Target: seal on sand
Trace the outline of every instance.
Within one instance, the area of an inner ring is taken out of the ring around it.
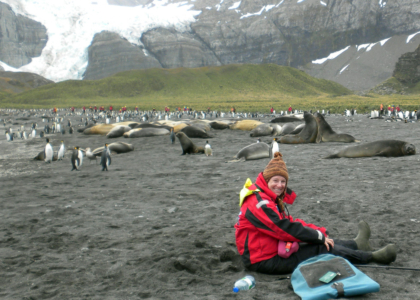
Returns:
[[[262,122],[255,120],[240,120],[229,126],[230,129],[235,130],[251,131],[252,130],[259,125],[263,124]]]
[[[193,125],[189,125],[191,126],[187,126],[180,130],[179,132],[182,132],[188,136],[186,137],[193,138],[211,138],[214,136],[209,135],[204,129],[197,127]]]
[[[169,130],[165,128],[154,128],[151,127],[147,128],[139,128],[133,129],[127,132],[125,132],[123,136],[127,138],[148,137],[166,135],[170,134]]]
[[[181,144],[182,150],[182,155],[189,154],[203,153],[204,155],[204,149],[205,148],[196,146],[188,137],[184,132],[179,132],[175,134],[177,135],[176,136],[179,140]]]
[[[302,120],[302,118],[300,118],[293,116],[280,116],[282,117],[278,117],[270,121],[270,123],[282,123],[297,122],[301,122]]]
[[[355,138],[353,136],[346,134],[337,134],[325,120],[321,113],[315,113],[314,116],[318,124],[318,132],[317,134],[316,143],[325,142],[342,142],[347,143],[356,142]]]
[[[345,157],[349,158],[368,157],[376,156],[395,157],[409,155],[414,155],[416,152],[415,145],[403,141],[395,140],[381,140],[379,141],[372,142],[346,148],[342,150],[335,154],[325,157],[326,159],[333,158],[338,158]]]
[[[255,160],[259,159],[268,158],[270,157],[270,146],[267,144],[262,142],[258,142],[247,146],[243,148],[238,152],[234,158],[236,159],[228,162],[235,162],[243,160],[241,159],[248,160]]]
[[[293,144],[310,143],[314,143],[316,140],[318,129],[317,121],[315,119],[313,115],[305,111],[304,114],[305,127],[302,130],[302,131],[297,134],[293,135],[286,135],[281,137],[280,139],[280,143],[287,144]]]
[[[272,135],[273,131],[273,127],[269,124],[261,124],[256,127],[250,132],[250,136],[253,137],[267,136]]]
[[[110,151],[118,154],[122,153],[126,153],[134,150],[134,149],[133,145],[127,143],[121,142],[116,142],[108,145],[109,152]],[[91,152],[93,153],[92,154],[96,156],[101,156],[104,149],[104,147],[100,147]]]

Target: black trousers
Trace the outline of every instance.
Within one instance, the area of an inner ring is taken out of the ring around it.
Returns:
[[[372,258],[371,252],[368,252],[357,250],[357,243],[353,240],[340,240],[334,239],[334,247],[328,251],[325,245],[309,244],[301,243],[298,251],[294,253],[288,258],[283,258],[277,255],[270,259],[247,266],[245,267],[251,271],[268,274],[291,274],[297,266],[302,262],[312,257],[322,254],[327,254],[327,253],[342,257],[353,263],[360,264],[365,264],[370,262]]]

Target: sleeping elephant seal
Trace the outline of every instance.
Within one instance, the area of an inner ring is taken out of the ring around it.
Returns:
[[[229,126],[230,129],[235,130],[251,131],[252,130],[259,125],[263,124],[262,122],[255,120],[239,120],[241,121],[237,121]]]
[[[321,113],[315,113],[314,116],[318,124],[318,132],[316,140],[316,143],[325,142],[342,142],[347,143],[356,142],[355,138],[353,136],[346,134],[337,134],[325,120]]]
[[[395,140],[382,140],[345,148],[337,153],[324,158],[338,158],[345,157],[349,158],[368,157],[376,156],[395,157],[409,155],[414,155],[416,152],[414,145],[403,141]]]
[[[283,125],[281,130],[280,135],[284,136],[285,135],[290,134],[294,134],[292,133],[296,128],[297,127],[296,123],[287,123]],[[305,124],[301,124],[299,125],[303,125]],[[300,131],[296,133],[296,134],[300,132]]]
[[[301,132],[298,133],[293,135],[291,134],[283,136],[280,139],[280,143],[287,144],[314,143],[316,140],[318,129],[317,121],[315,119],[313,115],[305,111],[304,113],[304,117],[305,125]]]
[[[297,122],[301,122],[302,120],[302,118],[300,118],[293,116],[280,116],[282,117],[278,117],[270,121],[272,123],[282,123]]]
[[[169,135],[170,131],[165,128],[154,128],[151,127],[147,128],[136,128],[124,133],[124,137],[127,138],[150,137],[154,136]]]
[[[261,124],[256,127],[250,132],[250,136],[253,137],[268,136],[273,134],[273,127],[269,124]]]
[[[108,148],[111,152],[119,154],[122,153],[126,153],[134,150],[134,148],[132,144],[130,144],[122,142],[116,142],[108,145]],[[92,151],[92,154],[96,156],[101,156],[104,149],[104,147],[102,146]]]
[[[270,147],[268,144],[261,142],[257,142],[259,143],[254,143],[243,148],[234,156],[235,160],[228,162],[237,162],[243,160],[241,159],[248,160],[255,160],[259,159],[268,158],[270,157]]]
[[[113,127],[106,135],[107,138],[115,138],[123,136],[124,133],[129,131],[132,130],[130,126],[120,125],[116,126]]]
[[[179,132],[182,132],[188,136],[186,137],[193,138],[211,138],[214,136],[209,135],[204,129],[197,127],[193,125],[189,125],[191,126],[187,126],[180,130]]]
[[[204,147],[199,147],[194,144],[188,137],[184,132],[179,132],[175,134],[177,135],[176,136],[179,140],[181,144],[182,150],[183,150],[182,155],[189,154],[203,153],[204,155]]]
[[[230,121],[214,121],[209,123],[212,129],[220,130],[227,129],[228,129],[231,123]]]

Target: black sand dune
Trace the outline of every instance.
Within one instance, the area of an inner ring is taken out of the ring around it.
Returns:
[[[241,148],[254,142],[247,132],[228,130],[211,130],[214,137],[210,142],[214,150],[214,156],[196,155],[181,156],[182,150],[178,141],[172,146],[169,136],[128,139],[122,137],[111,140],[133,143],[135,151],[114,156],[108,172],[101,172],[101,167],[85,160],[79,172],[71,172],[70,153],[66,153],[64,161],[49,164],[31,159],[44,148],[45,140],[40,138],[7,142],[3,136],[0,145],[0,299],[292,299],[299,299],[288,287],[288,280],[278,281],[279,276],[262,275],[244,270],[236,250],[233,225],[237,221],[239,192],[248,176],[252,181],[268,163],[268,159],[238,163],[227,163]],[[319,159],[350,145],[338,143],[279,145],[290,172],[289,186],[296,191],[298,198],[294,205],[288,207],[291,215],[327,227],[333,237],[350,239],[356,237],[358,221],[365,220],[370,224],[372,231],[372,244],[376,249],[393,242],[398,246],[398,257],[393,266],[420,268],[419,197],[419,155],[396,158],[372,158],[325,160]],[[325,118],[336,132],[347,133],[364,142],[382,139],[397,139],[412,142],[420,151],[420,123],[387,122],[381,120],[370,120],[364,116],[355,116],[353,122],[346,122],[343,116]],[[361,269],[381,285],[381,291],[357,299],[418,299],[420,272],[377,269]],[[49,136],[56,152],[62,139],[70,150],[73,146],[95,149],[110,140],[103,136],[87,136],[80,133]],[[232,292],[233,283],[246,274],[255,275],[256,289],[236,295]],[[192,139],[198,146],[204,146],[206,140]],[[272,137],[263,137],[261,141],[270,142]]]

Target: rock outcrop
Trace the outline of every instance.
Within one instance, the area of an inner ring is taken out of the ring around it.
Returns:
[[[84,79],[88,80],[93,79],[99,79],[107,77],[119,72],[134,69],[142,69],[162,67],[158,60],[149,55],[138,46],[132,44],[115,33],[106,31],[100,33],[95,35],[91,45],[88,49],[89,64],[85,72]]]
[[[397,80],[404,84],[415,84],[420,82],[420,45],[415,51],[403,54],[398,60],[395,66],[395,71],[394,69],[393,75]]]
[[[12,10],[10,6],[0,2],[0,61],[1,61],[13,67],[18,68],[31,62],[32,58],[40,56],[41,53],[47,42],[48,38],[46,28],[40,23],[20,15],[16,15]]]
[[[0,91],[12,94],[23,92],[28,90],[42,86],[47,84],[54,83],[54,82],[34,73],[20,72],[10,72],[0,71]]]

